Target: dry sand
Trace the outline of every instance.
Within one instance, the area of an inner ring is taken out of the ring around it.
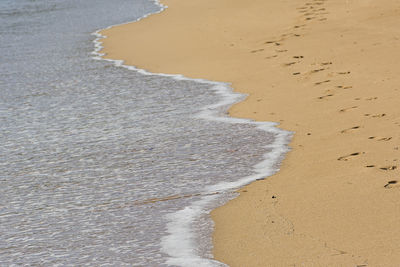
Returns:
[[[163,2],[170,7],[164,12],[135,23],[113,28],[102,33],[109,37],[103,41],[108,58],[123,59],[126,63],[155,72],[170,73],[181,73],[189,77],[231,82],[235,90],[250,94],[247,100],[229,109],[232,116],[280,122],[280,128],[296,132],[290,145],[293,149],[287,156],[279,173],[263,181],[256,182],[240,190],[241,196],[211,213],[217,227],[214,236],[214,258],[234,266],[398,266],[400,262],[400,180],[399,172],[400,147],[400,2],[396,0],[307,0],[252,0],[169,0]]]

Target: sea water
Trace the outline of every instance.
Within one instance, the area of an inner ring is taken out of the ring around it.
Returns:
[[[98,50],[102,39],[96,31],[111,25],[137,20],[148,14],[158,12],[163,8],[158,4],[147,0],[1,0],[0,5],[0,252],[0,265],[85,266],[217,266],[222,264],[212,260],[211,221],[208,211],[235,197],[234,188],[271,174],[277,170],[290,134],[275,128],[272,123],[258,123],[240,119],[229,118],[226,114],[227,107],[245,97],[232,92],[228,84],[198,80],[192,80],[179,76],[157,75],[123,65],[122,62],[99,60]]]

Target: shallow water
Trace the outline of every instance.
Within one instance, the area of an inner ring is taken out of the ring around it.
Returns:
[[[254,124],[234,123],[199,118],[199,114],[205,106],[222,101],[226,96],[215,91],[215,85],[154,75],[146,75],[124,68],[114,66],[112,62],[93,60],[91,53],[94,49],[92,32],[110,25],[131,21],[161,8],[154,3],[143,0],[69,0],[5,0],[0,2],[0,45],[2,58],[0,62],[0,205],[0,264],[5,265],[24,265],[165,266],[175,243],[167,240],[175,228],[179,233],[179,212],[207,198],[213,198],[202,206],[194,223],[188,224],[194,235],[188,244],[175,238],[176,246],[184,244],[196,255],[205,258],[212,258],[210,235],[212,224],[207,215],[208,210],[234,196],[230,191],[211,187],[222,182],[234,182],[254,173],[254,165],[263,159],[268,149],[261,145],[273,144],[277,137],[275,133],[256,129]],[[279,166],[274,161],[274,171]]]

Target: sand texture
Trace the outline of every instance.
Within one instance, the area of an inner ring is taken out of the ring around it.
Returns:
[[[126,64],[133,65],[155,72],[183,74],[188,77],[230,82],[236,91],[250,94],[247,100],[232,107],[229,112],[232,116],[279,122],[281,128],[296,132],[291,143],[292,150],[287,156],[279,173],[265,180],[255,182],[240,190],[240,196],[211,214],[217,225],[214,237],[216,259],[235,266],[400,266],[400,183],[399,168],[400,150],[400,2],[396,0],[307,0],[285,0],[281,1],[263,0],[169,0],[164,2],[169,8],[164,12],[136,23],[119,26],[103,32],[108,38],[104,40],[106,57],[125,60]]]

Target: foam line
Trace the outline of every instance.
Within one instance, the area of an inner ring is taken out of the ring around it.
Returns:
[[[203,258],[196,254],[196,246],[195,242],[196,236],[192,226],[195,221],[205,214],[210,213],[207,209],[213,202],[215,203],[219,195],[210,195],[211,193],[220,192],[231,192],[258,179],[262,179],[275,173],[279,170],[278,166],[285,154],[289,149],[288,144],[293,133],[276,128],[277,123],[271,122],[262,122],[239,118],[235,118],[227,116],[227,109],[234,104],[244,100],[247,96],[240,93],[234,92],[230,86],[226,83],[210,81],[202,79],[191,79],[178,74],[151,73],[143,69],[139,69],[133,66],[124,65],[123,60],[114,60],[101,58],[105,55],[99,52],[103,49],[101,39],[107,38],[99,33],[102,31],[117,26],[139,21],[151,15],[159,13],[168,8],[157,1],[154,3],[159,6],[160,10],[156,12],[147,14],[133,21],[125,23],[110,26],[92,33],[95,37],[94,44],[93,59],[112,62],[116,66],[125,68],[146,75],[156,75],[165,77],[169,77],[176,80],[187,80],[212,85],[211,89],[218,95],[222,96],[221,102],[204,107],[200,111],[195,117],[199,119],[229,123],[234,124],[248,124],[275,136],[274,143],[263,145],[267,152],[263,156],[263,160],[253,166],[253,174],[242,178],[234,182],[221,182],[215,185],[206,187],[204,191],[199,193],[203,195],[200,200],[193,202],[190,206],[166,216],[168,222],[167,227],[168,235],[163,237],[161,243],[162,251],[168,255],[167,264],[177,266],[227,266],[215,260]]]

